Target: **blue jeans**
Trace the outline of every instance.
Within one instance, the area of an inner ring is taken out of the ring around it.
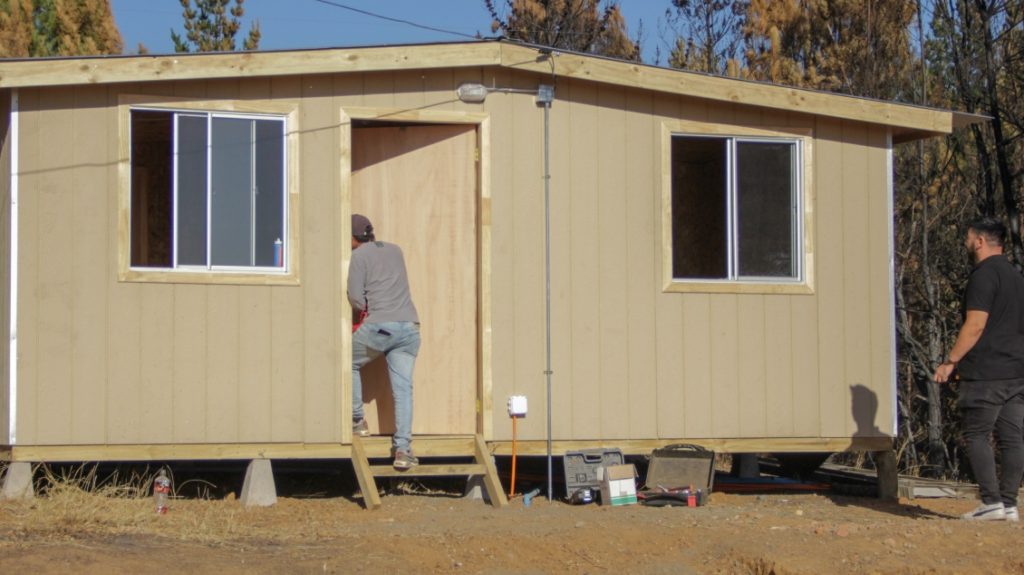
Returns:
[[[352,393],[352,414],[354,422],[364,418],[364,407],[362,397],[362,385],[360,369],[378,356],[384,355],[388,365],[389,378],[394,402],[396,431],[393,438],[393,448],[397,451],[410,452],[413,404],[412,376],[416,357],[420,347],[420,329],[418,323],[408,322],[385,322],[369,324],[365,323],[353,334],[352,358],[353,362]]]

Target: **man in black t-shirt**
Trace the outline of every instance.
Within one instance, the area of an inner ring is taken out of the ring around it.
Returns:
[[[1024,279],[1003,254],[1003,243],[1006,231],[1002,223],[992,218],[982,218],[970,224],[965,243],[975,264],[968,281],[964,299],[964,321],[946,361],[938,366],[933,377],[937,383],[947,382],[955,369],[960,375],[958,406],[962,412],[962,434],[970,464],[979,487],[982,504],[962,518],[969,520],[1001,520],[1018,521],[1017,496],[1024,470],[1024,318]],[[989,441],[994,429],[997,435],[1001,459],[1001,473],[997,476],[995,458]]]

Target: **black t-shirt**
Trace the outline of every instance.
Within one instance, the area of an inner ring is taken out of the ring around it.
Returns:
[[[976,265],[969,278],[964,301],[964,310],[984,311],[989,314],[985,327],[977,343],[962,359],[958,366],[961,377],[966,380],[997,380],[1017,378],[1024,378],[1024,278],[1003,255],[993,255]]]

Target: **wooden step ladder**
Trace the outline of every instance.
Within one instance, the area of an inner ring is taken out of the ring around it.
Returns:
[[[420,465],[408,470],[398,470],[393,467],[390,453],[391,438],[386,436],[363,438],[352,436],[352,461],[366,508],[372,510],[381,507],[381,502],[375,479],[379,477],[469,476],[482,476],[491,504],[498,508],[506,507],[508,502],[497,474],[493,460],[480,434],[469,436],[422,436],[414,438],[415,449],[421,461]],[[463,464],[430,464],[426,460],[438,457],[473,457],[475,462]],[[369,459],[386,459],[386,464],[371,464]]]

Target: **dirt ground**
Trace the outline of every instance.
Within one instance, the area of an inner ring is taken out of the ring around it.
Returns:
[[[971,500],[936,499],[882,503],[873,498],[809,493],[713,494],[707,506],[696,508],[602,507],[595,504],[575,506],[538,498],[528,507],[519,496],[504,510],[450,492],[402,493],[384,495],[381,510],[365,511],[358,496],[325,494],[282,497],[274,507],[245,509],[232,497],[175,499],[168,515],[156,516],[149,498],[100,495],[66,487],[29,501],[0,501],[0,573],[240,573],[590,573],[867,574],[1024,573],[1024,555],[1018,551],[1024,524],[997,523],[971,524],[955,518],[975,505]]]

